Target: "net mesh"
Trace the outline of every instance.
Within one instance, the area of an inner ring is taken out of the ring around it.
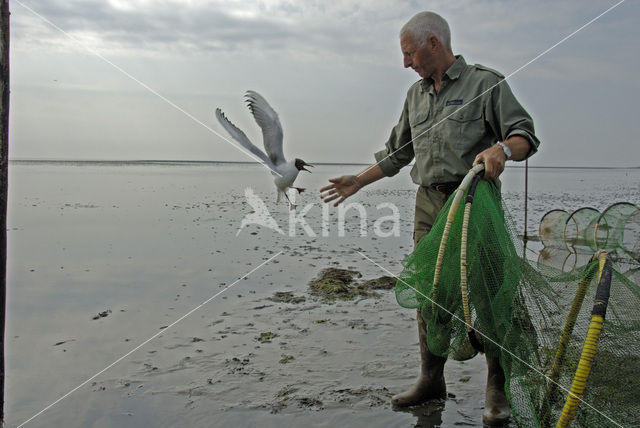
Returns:
[[[506,377],[505,389],[516,421],[520,426],[554,426],[558,420],[573,380],[589,325],[598,279],[598,260],[564,271],[562,267],[527,261],[513,222],[506,211],[498,190],[486,181],[480,181],[469,217],[467,249],[467,281],[471,322],[487,356],[498,357]],[[611,282],[611,294],[603,330],[583,397],[572,426],[612,426],[636,424],[640,413],[640,404],[635,397],[640,389],[640,380],[637,374],[640,369],[640,293],[637,285],[614,269]],[[461,298],[460,275],[461,240],[464,204],[458,207],[447,242],[441,271],[437,284],[433,284],[435,265],[453,195],[440,213],[431,231],[404,261],[404,268],[396,284],[396,298],[401,306],[420,309],[427,328],[427,341],[430,351],[441,356],[450,356],[469,346]],[[580,284],[584,290],[584,303],[575,311],[575,326],[563,335],[567,339],[564,359],[552,369],[559,344]],[[554,378],[552,383],[548,379],[551,374]]]

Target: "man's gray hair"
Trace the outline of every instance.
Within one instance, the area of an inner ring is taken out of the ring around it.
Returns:
[[[449,26],[446,20],[439,15],[433,12],[420,12],[411,18],[402,28],[400,32],[400,38],[406,33],[412,34],[415,43],[420,46],[424,46],[428,39],[429,35],[433,34],[444,47],[450,52],[452,52],[451,43],[451,34]]]

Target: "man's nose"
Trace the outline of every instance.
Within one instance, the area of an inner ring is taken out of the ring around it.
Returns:
[[[411,57],[407,56],[404,56],[404,60],[403,58],[404,63],[404,67],[407,68],[411,67],[412,64]]]

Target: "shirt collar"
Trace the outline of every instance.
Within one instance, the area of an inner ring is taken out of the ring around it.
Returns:
[[[456,55],[456,60],[447,70],[444,74],[443,80],[454,80],[458,79],[467,66],[466,62],[462,55]],[[421,83],[422,91],[434,92],[433,84],[433,80],[430,78],[423,78]]]
[[[463,71],[466,67],[466,62],[462,55],[456,55],[456,61],[446,70],[445,75],[451,80],[455,80],[459,78]]]

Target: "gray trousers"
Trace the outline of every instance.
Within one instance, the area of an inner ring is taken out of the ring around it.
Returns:
[[[414,247],[417,245],[421,238],[425,236],[431,229],[436,219],[438,214],[447,200],[449,195],[439,192],[429,187],[419,186],[416,196],[414,223],[414,231],[413,235],[414,243]]]

